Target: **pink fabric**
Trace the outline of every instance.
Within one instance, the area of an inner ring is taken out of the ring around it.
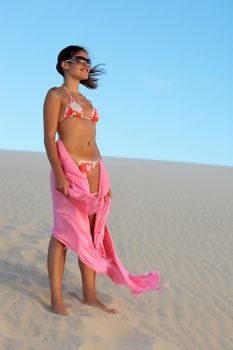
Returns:
[[[113,241],[108,227],[106,222],[109,212],[111,203],[111,199],[108,195],[106,202],[104,199],[110,188],[110,180],[105,165],[99,157],[100,169],[99,191],[91,194],[88,180],[78,167],[67,151],[62,141],[59,138],[56,142],[59,156],[64,173],[71,184],[67,197],[55,189],[55,177],[52,167],[50,171],[50,186],[52,195],[53,217],[53,225],[52,234],[68,248],[77,253],[81,261],[93,269],[99,274],[107,274],[112,281],[118,285],[124,285],[129,287],[133,295],[137,296],[141,293],[147,290],[153,290],[162,291],[170,285],[167,283],[160,285],[160,275],[158,271],[148,272],[142,275],[136,275],[129,272],[128,271],[117,256]],[[92,240],[88,215],[96,213],[94,229],[94,244]]]

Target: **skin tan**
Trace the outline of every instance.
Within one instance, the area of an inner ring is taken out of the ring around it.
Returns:
[[[56,180],[55,183],[56,189],[66,196],[68,193],[69,182],[65,176],[60,164],[56,146],[56,132],[64,144],[69,154],[79,159],[94,160],[101,157],[96,142],[96,124],[90,120],[84,119],[67,119],[58,123],[58,120],[62,119],[69,98],[67,93],[63,87],[49,89],[45,98],[43,110],[44,120],[44,143],[47,155],[54,172]],[[51,236],[48,250],[47,263],[51,292],[51,311],[58,314],[65,315],[69,315],[63,304],[62,291],[62,282],[64,271],[66,256],[66,247],[59,241],[55,237]],[[79,93],[79,81],[87,79],[90,68],[85,62],[83,65],[64,61],[61,63],[64,73],[64,81],[62,86],[66,87],[70,93],[83,108],[84,116],[91,117],[93,107],[85,97]],[[110,308],[97,299],[95,282],[97,273],[78,259],[78,263],[81,273],[83,289],[83,303],[97,307],[109,313],[116,314],[117,310]],[[91,174],[87,177],[91,192],[98,192],[99,180],[99,164],[97,164]],[[92,237],[96,214],[89,215],[90,226]],[[88,54],[84,51],[79,51],[73,56],[78,55],[88,58]],[[110,189],[107,196],[112,197],[112,193]]]

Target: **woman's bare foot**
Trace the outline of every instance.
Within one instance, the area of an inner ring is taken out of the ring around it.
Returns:
[[[105,312],[113,314],[118,313],[118,311],[116,309],[110,308],[104,304],[99,300],[97,299],[93,299],[95,300],[83,300],[83,303],[88,305],[95,306],[105,311]]]
[[[66,310],[63,303],[52,303],[51,306],[51,311],[54,313],[66,316],[69,316],[69,314]]]

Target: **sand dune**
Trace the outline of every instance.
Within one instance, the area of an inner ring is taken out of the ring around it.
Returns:
[[[128,288],[115,286],[107,276],[97,276],[97,295],[104,302],[119,310],[118,314],[112,315],[81,303],[82,291],[81,279],[76,256],[72,251],[68,251],[63,285],[64,303],[71,316],[67,317],[51,314],[49,307],[50,294],[46,260],[52,222],[51,203],[49,185],[49,173],[50,167],[45,153],[0,151],[1,161],[0,183],[1,187],[0,222],[0,277],[1,281],[0,298],[1,311],[0,316],[0,350],[16,349],[109,350],[229,350],[233,348],[233,167],[227,167],[185,163],[103,157],[111,179],[113,198],[108,223],[119,256],[129,271],[138,274],[155,269],[160,271],[163,282],[169,282],[171,287],[161,294],[157,292],[145,292],[138,300],[133,298]]]

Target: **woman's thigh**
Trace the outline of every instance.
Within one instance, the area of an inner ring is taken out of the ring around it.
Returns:
[[[99,161],[94,168],[91,173],[87,178],[89,183],[90,190],[91,194],[93,192],[97,192],[99,188],[100,176],[100,166]],[[93,231],[94,227],[95,219],[96,214],[91,214],[93,215],[89,215],[90,227],[91,227],[92,239],[93,237]]]
[[[100,166],[99,161],[95,166],[90,175],[88,176],[87,177],[89,183],[90,191],[91,192],[97,192],[99,188],[99,184],[100,178],[99,180],[100,172]]]

